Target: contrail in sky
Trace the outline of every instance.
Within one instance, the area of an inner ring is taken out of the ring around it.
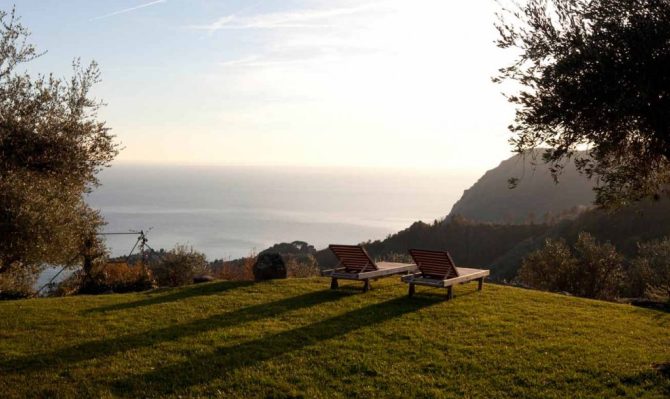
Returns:
[[[132,7],[120,10],[107,14],[93,18],[91,18],[91,21],[98,20],[118,15],[127,13],[154,5],[166,2],[168,0],[156,0],[151,2]]]

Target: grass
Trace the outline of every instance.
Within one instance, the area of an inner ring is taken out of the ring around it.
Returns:
[[[541,398],[592,397],[669,397],[670,379],[651,365],[670,362],[670,313],[488,284],[478,293],[475,284],[456,287],[454,300],[445,301],[446,292],[419,288],[417,298],[406,298],[406,287],[393,278],[373,283],[373,290],[365,294],[353,289],[328,290],[329,281],[319,278],[282,280],[262,283],[219,282],[151,293],[24,300],[0,303],[0,396],[4,398],[23,397],[279,397],[534,397]]]

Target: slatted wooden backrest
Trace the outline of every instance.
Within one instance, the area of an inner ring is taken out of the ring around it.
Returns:
[[[361,246],[351,245],[329,245],[329,249],[333,252],[340,262],[341,266],[345,267],[348,272],[360,273],[364,271],[372,271],[378,269],[375,263]]]
[[[426,250],[410,249],[409,252],[417,266],[424,276],[431,278],[444,279],[448,279],[458,277],[458,272],[454,262],[449,253],[445,251],[436,251]]]

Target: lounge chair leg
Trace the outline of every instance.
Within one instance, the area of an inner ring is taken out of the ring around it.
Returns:
[[[331,289],[337,289],[339,286],[337,278],[332,278],[331,283]]]
[[[408,292],[409,297],[413,297],[413,296],[415,293],[415,285],[410,283],[409,286],[409,294]]]
[[[449,300],[453,299],[453,286],[449,286],[448,289],[447,297]]]
[[[483,288],[484,279],[483,277],[479,279],[478,280],[478,289],[480,292]]]
[[[370,284],[369,279],[365,279],[364,282],[363,292],[368,292],[370,289]]]

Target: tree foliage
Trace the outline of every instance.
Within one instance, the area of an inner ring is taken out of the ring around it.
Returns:
[[[159,286],[179,286],[192,283],[195,276],[209,272],[209,266],[205,255],[185,245],[176,245],[172,250],[168,251],[162,256],[160,260],[150,265],[151,271]]]
[[[523,261],[519,273],[519,280],[533,288],[551,291],[566,292],[583,297],[603,299],[613,299],[618,295],[624,275],[623,263],[624,259],[610,243],[598,243],[589,233],[581,233],[578,238],[573,250],[562,240],[547,240],[545,247],[528,255]]]
[[[0,274],[0,300],[13,299],[18,299],[27,298],[33,296],[35,293],[33,288],[37,279],[36,273],[29,268],[12,268],[11,270]]]
[[[533,288],[548,291],[569,292],[573,291],[572,277],[578,267],[577,261],[572,255],[570,248],[564,240],[547,240],[544,248],[531,253],[524,258],[523,262],[518,274],[519,280]]]
[[[580,171],[591,177],[597,176],[596,201],[599,205],[616,206],[647,197],[658,197],[667,192],[667,185],[670,181],[670,43],[670,0],[529,0],[522,5],[503,9],[497,27],[500,34],[497,44],[502,48],[516,49],[520,54],[514,63],[500,70],[500,75],[494,80],[515,82],[519,92],[508,97],[509,101],[517,105],[516,118],[510,129],[513,134],[511,142],[517,152],[524,154],[537,147],[547,146],[551,149],[543,154],[543,160],[551,165],[553,175],[557,180],[564,164],[573,158]],[[587,156],[576,155],[576,149],[588,147]]]
[[[645,283],[645,295],[652,298],[664,298],[670,302],[670,238],[667,237],[660,240],[656,240],[640,244],[639,253],[638,257],[633,262],[634,266],[641,275]]]
[[[73,262],[82,249],[84,242],[92,236],[103,223],[100,214],[85,203],[83,196],[99,183],[95,175],[117,155],[117,145],[105,124],[97,119],[97,112],[102,104],[91,97],[91,89],[99,81],[100,75],[96,62],[84,67],[78,60],[73,62],[73,76],[68,79],[57,78],[51,74],[32,76],[26,72],[19,72],[17,68],[41,55],[28,40],[30,33],[21,23],[15,12],[0,11],[0,274],[18,268],[38,268],[46,263],[65,264]]]
[[[259,255],[266,253],[279,253],[283,255],[287,254],[296,255],[312,255],[316,253],[316,249],[311,245],[306,242],[302,241],[294,241],[290,243],[278,243],[260,252]]]

